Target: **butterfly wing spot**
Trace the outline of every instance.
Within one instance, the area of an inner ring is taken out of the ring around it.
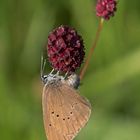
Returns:
[[[72,109],[74,109],[75,105],[79,104],[76,102],[77,103],[73,103],[71,106]]]
[[[77,132],[79,132],[81,128],[78,128]]]
[[[70,112],[70,114],[73,114],[73,112]]]
[[[65,118],[62,119],[65,120]]]
[[[59,115],[55,115],[58,117],[59,117]]]
[[[54,114],[54,112],[50,112],[53,114]]]
[[[70,118],[71,117],[66,118],[69,120]]]
[[[52,126],[50,123],[49,126]]]

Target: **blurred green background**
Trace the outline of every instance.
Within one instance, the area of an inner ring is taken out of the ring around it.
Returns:
[[[22,0],[0,0],[0,140],[44,140],[46,139],[43,126],[41,100],[42,88],[43,86],[40,80],[40,59],[42,48],[46,43],[48,34],[52,29],[62,24],[66,24],[76,28],[78,33],[82,35],[85,43],[86,51],[86,56],[93,43],[99,20],[95,15],[95,0]],[[92,116],[88,124],[79,134],[75,140],[136,140],[140,139],[140,1],[138,0],[130,1],[120,0],[118,4],[118,9],[114,17],[109,21],[104,23],[103,29],[101,33],[100,39],[96,48],[89,67],[83,80],[80,89],[81,94],[87,97],[93,105]],[[46,73],[50,72],[51,68],[48,63],[47,66]]]

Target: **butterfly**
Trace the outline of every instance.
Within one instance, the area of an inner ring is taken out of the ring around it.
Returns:
[[[41,74],[41,78],[44,84],[42,99],[43,114],[43,118],[46,135],[48,140],[73,140],[80,130],[85,126],[88,121],[90,117],[91,111],[91,106],[88,100],[80,95],[77,89],[79,85],[80,81],[78,76],[76,74],[72,74],[66,78],[62,76],[60,76],[58,71],[56,74],[53,74],[53,70],[49,75],[44,75],[44,69],[46,61],[45,59],[45,62],[43,57],[42,59]]]

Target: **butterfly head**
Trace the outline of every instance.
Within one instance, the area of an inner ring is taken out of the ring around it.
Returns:
[[[56,84],[60,82],[64,81],[64,77],[62,76],[57,75],[59,74],[51,74],[51,73],[47,75],[44,75],[41,77],[42,81],[45,85],[52,84]]]
[[[71,73],[68,77],[68,72],[64,75],[66,76],[60,76],[59,74],[59,70],[57,73],[53,74],[54,70],[54,69],[47,75],[44,74],[45,67],[46,63],[46,60],[42,54],[41,61],[41,72],[40,74],[42,82],[46,85],[51,84],[58,85],[60,83],[67,84],[75,89],[77,89],[79,87],[80,83],[80,79],[78,75],[74,73]]]

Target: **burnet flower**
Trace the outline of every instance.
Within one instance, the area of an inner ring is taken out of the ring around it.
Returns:
[[[55,69],[57,71],[64,72],[68,72],[70,73],[75,71],[81,64],[84,58],[84,54],[85,56],[83,41],[81,36],[77,34],[76,30],[73,28],[67,26],[61,25],[61,26],[55,29],[49,34],[48,39],[47,49],[49,62],[50,62],[54,70]]]
[[[98,0],[96,6],[96,15],[105,19],[105,20],[109,20],[112,15],[113,17],[116,10],[117,10],[116,5],[117,5],[117,1],[115,0]]]

